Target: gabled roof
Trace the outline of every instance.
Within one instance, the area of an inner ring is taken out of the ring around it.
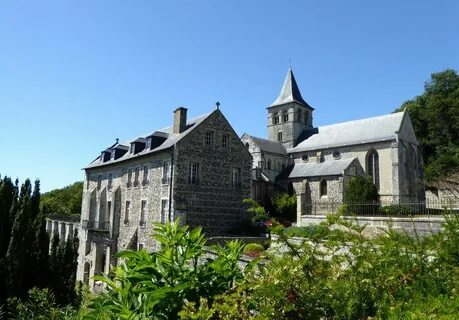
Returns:
[[[398,131],[400,130],[404,115],[404,112],[399,112],[386,115],[368,118],[324,126],[318,127],[316,133],[300,143],[295,147],[287,150],[290,153],[337,147],[384,141],[396,140]]]
[[[347,159],[337,160],[332,160],[319,163],[307,163],[295,164],[288,178],[318,177],[319,176],[331,176],[342,175],[343,171],[347,169],[350,165],[356,158],[351,158]]]
[[[249,134],[243,134],[245,135],[251,139],[258,148],[263,151],[285,155],[287,155],[287,152],[285,147],[279,142],[269,140],[253,136],[247,135]]]
[[[166,139],[162,144],[155,148],[151,150],[144,149],[144,150],[136,154],[132,154],[128,152],[121,157],[115,160],[111,159],[112,160],[103,163],[99,161],[100,157],[97,158],[88,165],[85,169],[108,165],[115,163],[121,162],[126,160],[136,158],[143,155],[150,154],[168,149],[172,147],[206,119],[215,111],[202,115],[193,119],[187,121],[186,129],[182,133],[178,134],[173,133],[173,126],[171,126],[157,130],[145,135],[120,143],[115,144],[110,148],[114,148],[120,145],[126,146],[133,142],[138,141],[144,141],[145,138],[154,135],[158,135],[157,131],[161,132],[161,136],[166,137]]]
[[[273,107],[286,104],[288,103],[295,102],[300,104],[311,109],[313,109],[302,97],[291,68],[289,68],[287,75],[280,93],[277,99],[272,103],[270,107]]]

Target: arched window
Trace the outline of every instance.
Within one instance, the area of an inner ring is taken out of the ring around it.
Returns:
[[[321,180],[320,183],[320,195],[321,197],[326,196],[327,196],[327,181],[325,180]]]
[[[273,124],[278,124],[279,122],[279,117],[278,113],[275,113],[273,116]]]
[[[372,179],[373,184],[374,183],[378,190],[379,190],[379,180],[380,182],[379,175],[379,156],[376,150],[373,149],[368,152],[367,157],[366,165],[367,173]]]
[[[282,121],[284,122],[288,122],[289,118],[288,116],[288,112],[286,109],[284,112],[283,110],[282,117]]]
[[[271,170],[271,161],[269,158],[267,161],[267,169],[270,170]]]

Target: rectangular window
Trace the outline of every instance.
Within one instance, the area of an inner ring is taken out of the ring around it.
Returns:
[[[166,215],[168,204],[168,200],[164,199],[161,202],[161,206],[160,221],[162,224],[166,223],[167,219]]]
[[[127,187],[129,188],[131,186],[132,180],[132,169],[128,169],[128,174]]]
[[[233,168],[232,173],[232,187],[235,188],[241,188],[241,168]]]
[[[113,177],[112,173],[109,173],[108,178],[108,190],[111,190],[112,189],[112,185]]]
[[[146,185],[148,182],[149,176],[148,178],[149,174],[149,170],[148,166],[144,166],[143,169],[143,182],[142,180],[143,185]]]
[[[275,115],[274,113],[273,122],[274,124],[278,124],[279,122],[279,117],[277,113]]]
[[[146,200],[142,200],[141,203],[140,221],[140,225],[141,227],[145,227],[146,225],[146,218],[147,202]]]
[[[102,176],[100,175],[98,175],[97,185],[97,189],[100,189],[101,188]]]
[[[222,146],[223,148],[227,148],[228,147],[228,143],[229,137],[227,134],[223,134],[222,137]]]
[[[282,138],[282,132],[278,132],[277,137],[279,142],[280,142],[284,141],[282,140],[283,136]]]
[[[141,250],[144,249],[144,244],[142,243],[138,243],[137,248],[139,252]]]
[[[170,162],[166,161],[163,164],[163,172],[162,183],[165,184],[169,183],[170,175]]]
[[[135,168],[134,184],[134,186],[138,186],[139,180],[139,174],[140,170],[139,168]]]
[[[127,224],[129,223],[130,211],[130,201],[126,201],[125,212],[125,216],[124,223]]]
[[[190,163],[189,168],[189,175],[188,180],[189,184],[198,184],[199,182],[199,164],[197,163]]]
[[[213,132],[211,131],[206,131],[205,134],[205,145],[208,146],[212,146],[213,144]]]

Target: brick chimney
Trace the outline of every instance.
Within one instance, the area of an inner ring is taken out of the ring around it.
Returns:
[[[186,129],[187,115],[187,108],[182,107],[178,107],[174,112],[174,116],[173,133],[178,134],[182,133]]]

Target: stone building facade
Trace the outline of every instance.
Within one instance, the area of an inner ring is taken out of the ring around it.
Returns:
[[[269,182],[281,186],[285,190],[298,196],[298,215],[307,214],[312,207],[324,211],[328,210],[324,203],[342,203],[346,182],[352,175],[365,175],[370,177],[378,189],[382,201],[399,202],[421,202],[425,200],[424,184],[422,182],[422,157],[409,115],[403,112],[324,126],[313,127],[313,108],[303,99],[291,69],[289,69],[279,96],[268,108],[268,143],[263,139],[244,134],[241,140],[246,144],[253,156],[252,167],[269,177]],[[280,159],[290,165],[273,171],[266,168],[266,160],[268,156],[273,159]],[[259,185],[258,181],[254,179],[253,185]],[[327,194],[323,193],[326,184]],[[262,149],[268,147],[271,152]]]
[[[179,108],[174,113],[174,125],[125,143],[116,143],[102,152],[100,156],[85,168],[86,176],[83,195],[79,255],[77,278],[94,287],[93,275],[108,272],[110,265],[117,265],[115,253],[121,250],[145,248],[155,251],[156,245],[151,236],[154,232],[153,223],[161,223],[180,218],[182,223],[195,227],[200,226],[207,235],[223,235],[243,218],[242,199],[250,197],[251,187],[251,171],[252,157],[222,113],[218,108],[209,114],[187,121],[187,109]]]

